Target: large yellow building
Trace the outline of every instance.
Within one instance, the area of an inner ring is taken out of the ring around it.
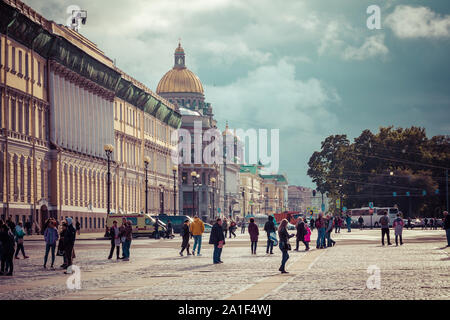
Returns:
[[[2,219],[10,215],[16,220],[32,221],[36,229],[41,229],[46,219],[50,217],[58,219],[71,216],[80,222],[83,231],[103,230],[107,209],[107,158],[103,146],[110,144],[114,145],[113,160],[111,167],[111,212],[132,212],[143,211],[145,207],[145,180],[144,157],[149,156],[149,213],[174,213],[173,186],[174,180],[170,158],[171,151],[174,147],[170,142],[170,133],[181,125],[181,117],[172,104],[157,95],[143,85],[114,66],[113,62],[93,43],[75,31],[47,20],[19,0],[0,1],[0,75],[1,104],[0,121],[1,125],[0,146],[0,202]]]

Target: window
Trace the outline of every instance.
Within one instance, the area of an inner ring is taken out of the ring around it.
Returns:
[[[25,77],[29,78],[29,67],[28,62],[29,64],[28,59],[28,53],[26,53],[25,56]]]
[[[24,115],[25,115],[24,121],[25,133],[27,135],[29,135],[29,106],[27,102],[25,105]]]
[[[94,218],[94,229],[96,229],[97,225],[96,221],[98,220]]]
[[[120,113],[120,119],[118,120],[122,121],[122,104],[120,103],[119,111]]]
[[[23,106],[22,102],[19,102],[18,105],[18,131],[21,133],[23,133]]]
[[[114,105],[114,117],[117,121],[117,102],[115,102]]]
[[[12,59],[11,57],[12,61],[12,72],[15,73],[15,47],[12,47]]]
[[[22,75],[22,52],[20,49],[18,53],[19,63],[19,75]]]
[[[40,85],[41,85],[41,64],[38,60],[38,68],[37,66],[38,70],[37,69],[38,73],[38,77],[37,81],[38,79],[37,84]]]
[[[11,100],[11,129],[12,131],[16,131],[16,102],[15,100]]]
[[[91,230],[92,226],[92,219],[90,216],[89,221],[89,227]]]
[[[88,225],[87,221],[87,217],[85,217],[84,221],[85,219],[85,224],[84,225],[86,229]]]

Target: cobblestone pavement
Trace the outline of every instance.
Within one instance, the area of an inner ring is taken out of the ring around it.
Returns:
[[[287,268],[290,274],[280,275],[278,271],[282,253],[275,247],[273,255],[265,255],[266,235],[261,235],[257,257],[250,254],[248,234],[238,234],[237,238],[228,240],[222,255],[223,264],[212,265],[212,246],[208,244],[209,234],[203,236],[202,256],[178,256],[180,238],[169,240],[137,239],[132,242],[131,261],[106,260],[109,250],[109,241],[92,238],[88,240],[78,240],[76,244],[76,258],[74,263],[81,268],[81,290],[68,290],[66,284],[68,277],[60,270],[44,270],[42,266],[44,249],[43,241],[25,241],[25,248],[30,259],[15,260],[15,275],[11,277],[0,277],[0,299],[169,299],[345,299],[450,299],[450,261],[448,248],[444,248],[445,238],[442,230],[420,230],[404,231],[404,246],[380,246],[380,230],[353,230],[350,234],[344,230],[339,234],[332,234],[337,243],[335,247],[317,251],[313,242],[311,252],[291,251]],[[380,289],[368,290],[366,284],[369,275],[367,268],[373,264],[380,269]],[[63,259],[58,256],[55,265],[59,266]],[[312,240],[317,235],[313,231]]]

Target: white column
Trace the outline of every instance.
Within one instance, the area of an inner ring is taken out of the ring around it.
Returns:
[[[50,98],[49,96],[50,102],[50,111],[52,128],[50,128],[50,136],[51,140],[56,142],[56,131],[55,133],[56,125],[56,113],[55,102],[56,104],[55,97],[55,93],[56,95],[55,88],[55,84],[54,73],[52,70],[49,74],[49,84]],[[29,108],[31,109],[31,105]]]

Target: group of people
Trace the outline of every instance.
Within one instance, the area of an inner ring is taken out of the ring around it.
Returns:
[[[222,228],[224,233],[224,237],[226,238],[229,231],[229,239],[233,235],[235,239],[236,235],[235,232],[237,228],[237,225],[235,221],[231,219],[228,222],[227,218],[225,218],[223,219]],[[242,229],[241,232],[242,234]]]
[[[126,218],[122,218],[122,224],[119,228],[116,220],[114,220],[111,228],[109,228],[109,233],[111,244],[110,252],[108,258],[108,259],[112,259],[115,249],[116,251],[116,256],[117,260],[121,259],[125,261],[129,261],[130,254],[130,250],[132,238],[132,225],[131,221],[127,220]],[[122,243],[122,256],[120,256],[120,246]]]
[[[56,254],[63,257],[63,264],[60,266],[64,269],[68,269],[72,264],[73,259],[75,256],[74,247],[76,232],[71,218],[66,218],[60,225],[62,230],[58,233],[58,222],[51,218],[45,222],[44,239],[46,245],[43,268],[47,269],[48,254],[52,253],[50,269],[55,270],[54,264]],[[24,241],[24,237],[26,233],[20,220],[16,225],[12,220],[11,215],[6,221],[0,220],[0,252],[1,266],[0,275],[12,276],[14,269],[14,259],[19,259],[19,253],[21,252],[24,259],[30,258],[25,254]],[[71,271],[65,271],[66,274]]]

